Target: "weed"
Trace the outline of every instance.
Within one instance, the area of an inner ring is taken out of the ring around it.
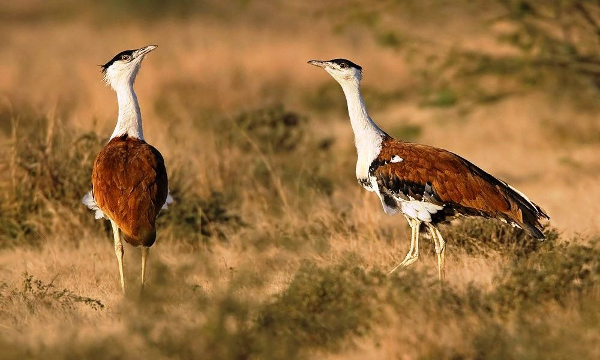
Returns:
[[[288,111],[280,104],[265,107],[255,110],[241,113],[233,119],[233,123],[241,132],[245,134],[260,147],[262,151],[279,153],[292,151],[297,148],[305,136],[305,127],[306,119],[296,113]],[[248,150],[250,150],[248,142],[243,141],[237,141]]]
[[[546,228],[544,232],[546,236],[546,241],[541,241],[533,238],[524,231],[518,228],[515,228],[496,220],[477,218],[466,218],[456,222],[449,226],[445,226],[442,233],[449,247],[455,247],[464,251],[469,254],[476,255],[488,256],[492,253],[513,254],[519,256],[523,256],[537,251],[543,247],[547,249],[552,248],[558,236],[557,230],[550,228]]]
[[[350,335],[363,336],[371,330],[371,322],[378,316],[375,304],[377,297],[376,287],[383,279],[381,274],[368,274],[363,269],[349,265],[343,265],[331,268],[318,268],[313,265],[305,265],[295,276],[287,290],[278,296],[277,300],[264,308],[259,314],[257,328],[262,331],[266,331],[276,338],[283,338],[295,348],[301,348],[309,346],[339,351],[340,342]]]
[[[48,283],[46,283],[25,272],[23,276],[22,288],[11,288],[4,282],[0,288],[0,303],[4,308],[10,304],[18,304],[19,307],[25,307],[33,316],[43,310],[62,311],[74,309],[79,304],[85,305],[94,310],[103,310],[105,307],[101,300],[79,295],[67,289],[57,289],[54,284],[54,279]]]
[[[0,195],[0,247],[8,247],[23,243],[35,245],[49,232],[61,229],[77,230],[85,210],[81,202],[82,196],[91,189],[91,173],[94,158],[102,143],[101,139],[93,133],[86,133],[73,137],[73,130],[56,119],[42,116],[34,116],[13,122],[13,133],[11,157],[8,174],[10,178],[2,184]],[[27,126],[21,126],[26,122]]]
[[[229,234],[233,233],[246,225],[240,216],[232,212],[230,204],[235,201],[233,198],[228,198],[222,193],[214,190],[206,197],[202,197],[191,191],[174,186],[171,192],[174,199],[174,204],[158,220],[159,227],[164,227],[169,229],[174,239],[185,239],[188,243],[193,244],[199,238],[200,242],[195,244],[206,243],[208,238],[214,237],[223,240],[227,240]]]
[[[509,275],[505,277],[492,296],[497,304],[503,308],[513,309],[520,306],[528,307],[535,306],[541,302],[553,300],[564,306],[571,297],[578,294],[587,294],[600,284],[600,242],[598,238],[592,240],[592,246],[576,244],[570,244],[557,246],[550,251],[536,254],[527,259],[519,259]]]

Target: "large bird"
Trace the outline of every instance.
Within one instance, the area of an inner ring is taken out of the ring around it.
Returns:
[[[101,66],[105,82],[116,91],[119,110],[117,123],[109,141],[96,157],[93,168],[92,179],[92,190],[84,196],[83,203],[95,212],[95,219],[105,218],[110,220],[114,237],[114,246],[119,268],[121,288],[125,293],[125,285],[123,271],[123,260],[124,252],[122,240],[136,247],[141,246],[142,262],[141,282],[144,287],[146,263],[150,247],[154,244],[156,237],[156,219],[161,209],[173,201],[168,192],[168,179],[163,157],[157,149],[145,142],[143,134],[141,113],[133,86],[142,62],[146,55],[157,47],[154,44],[139,49],[122,51],[105,64]]]
[[[391,270],[390,274],[400,267],[410,265],[419,259],[418,241],[421,224],[425,224],[434,242],[438,263],[438,275],[441,281],[444,277],[445,243],[436,225],[458,215],[496,218],[523,229],[533,237],[543,241],[544,237],[540,220],[549,219],[546,212],[513,187],[491,175],[465,159],[451,152],[430,146],[405,142],[394,139],[378,127],[369,116],[360,92],[360,82],[362,78],[362,67],[346,59],[335,59],[327,61],[312,60],[307,63],[323,68],[341,85],[346,98],[358,156],[356,175],[359,183],[367,190],[377,194],[386,213],[392,215],[400,212],[405,216],[411,228],[411,247],[404,260]]]

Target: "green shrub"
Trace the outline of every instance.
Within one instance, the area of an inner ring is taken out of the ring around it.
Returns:
[[[544,231],[547,240],[541,241],[533,238],[524,231],[518,228],[513,227],[500,221],[480,218],[466,218],[458,221],[450,226],[445,226],[442,230],[442,234],[449,248],[458,248],[469,254],[474,255],[488,256],[492,254],[511,254],[519,256],[523,256],[539,250],[545,248],[549,249],[553,247],[559,235],[555,229],[547,227]]]
[[[9,178],[0,185],[0,248],[25,244],[36,245],[46,234],[59,229],[67,229],[71,232],[79,230],[81,221],[92,222],[94,216],[88,216],[85,206],[81,202],[82,197],[91,189],[91,173],[95,156],[104,142],[95,133],[85,133],[73,136],[74,131],[70,126],[55,119],[42,116],[23,117],[19,122],[13,122],[13,135],[8,172],[2,175]]]
[[[289,152],[297,148],[305,136],[305,131],[306,119],[295,112],[288,111],[280,104],[275,104],[277,105],[264,107],[259,109],[241,113],[233,119],[234,126],[242,133],[244,137],[249,137],[248,141],[241,140],[239,143],[244,147],[249,150],[249,141],[253,141],[263,151],[268,152],[272,151],[276,153],[285,152]]]
[[[282,339],[294,348],[313,347],[337,351],[342,341],[351,335],[362,336],[369,332],[373,321],[378,316],[377,297],[377,287],[383,279],[382,274],[369,274],[359,267],[344,265],[328,268],[319,268],[313,265],[305,265],[298,272],[287,289],[272,303],[266,306],[260,311],[257,323],[257,331],[267,331],[275,339]]]
[[[236,214],[231,205],[236,201],[233,197],[226,197],[223,193],[213,190],[208,197],[202,197],[190,190],[181,188],[176,185],[170,189],[174,202],[158,219],[158,226],[167,228],[174,240],[184,241],[195,246],[207,242],[208,238],[214,238],[222,240],[226,240],[228,236],[246,225],[240,215]]]
[[[508,275],[502,276],[502,280],[492,296],[494,300],[500,307],[512,309],[519,307],[533,307],[542,302],[549,301],[555,301],[563,306],[573,296],[579,296],[597,290],[600,283],[600,238],[593,238],[591,246],[576,244],[570,244],[557,246],[550,251],[537,253],[526,259],[518,260]]]

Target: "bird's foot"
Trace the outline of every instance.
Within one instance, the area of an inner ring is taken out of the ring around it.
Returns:
[[[412,264],[418,260],[418,254],[413,254],[409,253],[402,262],[401,262],[388,272],[388,275],[390,275],[395,272],[395,271],[401,267],[406,267]]]

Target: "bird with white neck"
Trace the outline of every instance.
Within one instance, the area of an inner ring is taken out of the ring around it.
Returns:
[[[168,177],[163,157],[157,149],[147,143],[144,138],[141,113],[137,97],[133,87],[142,62],[147,54],[158,47],[153,44],[139,49],[122,51],[105,64],[101,66],[105,81],[117,93],[118,111],[117,123],[109,141],[96,157],[92,174],[92,190],[84,196],[83,203],[95,212],[95,219],[105,218],[110,220],[113,232],[115,253],[118,261],[121,289],[125,293],[125,283],[123,269],[123,259],[124,255],[123,240],[135,247],[141,246],[142,260],[141,286],[145,284],[146,264],[150,248],[156,240],[156,219],[161,209],[173,201],[168,192]]]
[[[322,68],[340,84],[345,95],[357,153],[356,175],[359,183],[367,190],[377,194],[386,213],[391,215],[402,212],[411,227],[411,247],[405,258],[389,272],[390,274],[417,261],[419,256],[419,235],[421,224],[425,224],[435,245],[438,263],[438,278],[443,281],[445,270],[445,242],[436,226],[457,216],[477,216],[499,219],[515,227],[522,228],[532,237],[543,240],[545,236],[540,221],[549,218],[545,212],[522,193],[463,158],[449,151],[426,145],[410,143],[394,139],[378,127],[369,115],[360,91],[360,83],[362,79],[362,67],[347,59],[309,60],[309,64]]]

